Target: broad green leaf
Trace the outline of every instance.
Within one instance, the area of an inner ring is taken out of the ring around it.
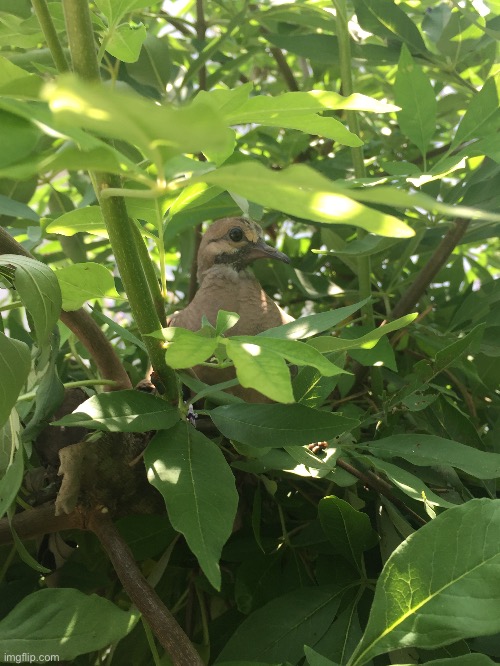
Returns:
[[[107,231],[100,206],[88,206],[73,210],[63,214],[55,220],[49,223],[46,227],[47,233],[56,233],[66,236],[70,236],[81,232],[103,236],[107,236]]]
[[[362,634],[358,613],[358,606],[361,600],[354,590],[351,593],[347,592],[346,597],[350,596],[352,600],[338,615],[329,630],[317,644],[316,648],[320,654],[316,653],[318,657],[323,654],[328,654],[330,658],[336,661],[332,663],[346,664],[349,656],[359,644]],[[324,662],[317,661],[315,666],[331,666]],[[308,654],[306,645],[304,653]],[[314,666],[314,662],[310,665]]]
[[[355,304],[339,308],[329,311],[301,317],[293,322],[269,329],[257,335],[258,338],[263,337],[277,339],[287,339],[292,340],[308,338],[330,329],[346,320],[368,302],[368,298]]]
[[[335,554],[339,555],[353,565],[362,573],[362,553],[377,544],[378,537],[371,527],[369,518],[366,514],[356,510],[347,502],[334,496],[328,496],[319,501],[318,513],[322,528],[333,547]]]
[[[471,653],[473,654],[464,654],[457,657],[444,658],[430,661],[424,662],[422,666],[494,666],[498,662],[493,662],[489,657],[483,654]],[[400,666],[404,665],[396,665]]]
[[[133,620],[132,616],[104,598],[95,594],[87,595],[75,589],[67,588],[50,588],[37,591],[22,599],[15,607],[0,623],[0,650],[2,654],[55,654],[62,660],[72,660],[80,655],[102,649],[124,637],[132,628]]]
[[[296,116],[308,116],[329,110],[352,110],[385,113],[400,110],[397,106],[357,93],[347,96],[343,96],[333,91],[313,90],[306,92],[288,92],[277,96],[259,95],[248,97],[253,86],[247,84],[232,90],[214,90],[209,92],[201,91],[199,95],[200,100],[209,104],[218,110],[224,117],[228,124],[252,123],[265,124],[272,120],[276,119],[277,114],[290,118]]]
[[[34,259],[18,255],[2,254],[0,258],[0,266],[13,266],[15,271],[14,276],[14,285],[23,304],[32,317],[37,344],[41,348],[48,343],[50,335],[59,317],[62,303],[59,285],[54,272],[46,265]]]
[[[298,130],[308,134],[317,135],[330,139],[344,145],[352,147],[358,147],[363,145],[363,141],[355,134],[349,131],[341,122],[334,118],[330,117],[323,117],[316,114],[304,115],[289,115],[285,112],[276,117],[270,117],[261,123],[264,125]]]
[[[114,298],[120,298],[116,290],[113,276],[109,270],[102,265],[94,262],[87,262],[79,264],[73,264],[57,270],[56,275],[62,294],[62,306],[65,311],[72,311],[78,309],[89,300],[107,297]]]
[[[116,24],[127,14],[151,6],[151,0],[96,0],[96,4],[99,9],[106,17],[110,24]]]
[[[61,128],[85,128],[108,138],[120,139],[135,145],[160,166],[163,161],[159,150],[162,145],[172,153],[199,152],[208,149],[219,149],[227,143],[227,129],[216,112],[209,107],[201,105],[178,108],[160,106],[153,101],[134,94],[116,91],[100,84],[83,82],[72,75],[59,76],[58,83],[46,84],[43,94]]]
[[[455,218],[458,216],[473,219],[481,219],[495,221],[500,221],[500,215],[496,213],[470,207],[445,203],[438,201],[427,195],[421,192],[408,192],[404,190],[386,186],[379,187],[361,188],[350,189],[346,194],[356,200],[367,203],[385,206],[391,206],[405,208],[421,208],[429,212]]]
[[[125,390],[98,394],[92,397],[77,407],[76,411],[53,423],[52,425],[69,426],[77,426],[111,432],[145,432],[151,430],[170,428],[176,424],[180,417],[178,410],[160,398],[140,391],[130,390]]]
[[[273,600],[253,613],[242,623],[231,637],[215,662],[216,666],[221,666],[232,659],[272,662],[285,659],[296,665],[303,657],[304,643],[314,644],[329,628],[340,604],[341,596],[337,590],[333,591],[327,588],[310,587],[300,589]]]
[[[293,403],[294,399],[289,369],[281,355],[251,342],[241,342],[232,338],[225,341],[227,353],[235,365],[237,378],[243,387],[256,389],[272,400],[284,403]]]
[[[402,647],[432,648],[449,644],[464,638],[497,633],[500,629],[500,549],[498,535],[500,528],[500,500],[474,499],[461,506],[445,511],[408,538],[393,553],[385,565],[377,584],[369,620],[363,638],[349,663],[353,666],[364,664],[377,655]]]
[[[217,335],[221,335],[236,325],[240,318],[240,315],[237,313],[220,310],[217,315],[215,330]]]
[[[0,214],[30,220],[39,224],[39,215],[31,208],[25,204],[14,200],[0,194]]]
[[[320,63],[324,65],[332,65],[338,63],[338,38],[332,35],[317,33],[285,35],[287,34],[268,33],[264,35],[265,39],[275,46],[279,48],[295,54],[304,58],[308,58],[315,63]]]
[[[190,548],[197,558],[202,569],[210,582],[216,589],[220,589],[221,579],[219,564],[222,548],[231,533],[238,503],[238,496],[233,475],[219,447],[185,421],[168,431],[156,433],[146,450],[144,456],[149,481],[164,497],[170,521],[173,527],[184,535]]]
[[[457,505],[447,501],[436,494],[420,479],[406,470],[393,464],[374,456],[363,456],[363,462],[384,473],[392,482],[397,487],[408,496],[417,501],[424,502],[432,506],[441,506],[447,508],[452,508]]]
[[[17,97],[38,97],[39,92],[43,84],[43,80],[38,76],[27,71],[16,65],[4,57],[0,57],[0,95],[13,95]]]
[[[23,480],[24,469],[23,452],[20,442],[20,422],[16,411],[13,408],[8,419],[0,429],[0,518],[3,517],[13,503]]]
[[[435,356],[433,367],[435,373],[439,372],[454,364],[458,359],[470,349],[471,345],[477,346],[483,335],[485,328],[485,324],[479,324],[467,334],[460,338],[455,342],[438,351]]]
[[[365,30],[389,39],[396,39],[406,44],[411,51],[417,53],[426,53],[425,43],[417,27],[401,7],[390,0],[353,0],[360,26]]]
[[[178,327],[173,326],[162,330],[166,341],[166,361],[169,366],[176,369],[189,368],[206,361],[212,356],[218,344],[217,338],[213,337],[209,337]]]
[[[413,464],[421,466],[444,465],[455,467],[479,479],[493,479],[500,476],[500,454],[482,451],[455,441],[432,435],[418,434],[402,434],[395,435],[371,442],[368,447],[371,453],[384,458],[400,457]]]
[[[294,340],[283,340],[270,337],[235,336],[231,338],[231,343],[235,342],[248,344],[260,347],[261,349],[273,352],[281,356],[291,363],[300,366],[309,366],[317,368],[322,374],[329,377],[346,373],[343,369],[336,366],[332,363],[319,352],[307,344]]]
[[[41,132],[34,124],[15,115],[0,110],[0,143],[2,146],[2,150],[0,154],[0,168],[4,168],[30,155],[35,148],[41,136]]]
[[[406,45],[403,44],[394,87],[395,100],[401,108],[397,115],[399,124],[402,131],[419,149],[421,153],[425,156],[430,142],[436,130],[436,116],[437,104],[433,88],[428,77],[424,73],[420,67],[416,65]]]
[[[119,25],[112,33],[109,40],[106,43],[106,51],[119,60],[128,63],[133,63],[137,61],[144,41],[147,34],[146,28],[144,24],[127,24]]]
[[[377,343],[382,336],[409,325],[418,315],[416,314],[410,314],[382,326],[360,337],[351,339],[347,339],[332,337],[320,337],[312,339],[308,344],[323,353],[353,349],[372,349]]]
[[[289,405],[247,404],[222,406],[210,411],[210,416],[217,427],[226,437],[247,444],[258,447],[302,446],[316,441],[327,441],[358,426],[359,422],[336,413],[329,412],[312,409],[300,404]]]
[[[14,339],[10,339],[0,332],[0,377],[2,378],[0,382],[0,426],[5,424],[15,404],[19,394],[28,377],[31,366],[31,356],[29,348],[25,343]]]
[[[465,114],[462,118],[452,142],[450,149],[451,150],[460,144],[473,138],[482,137],[488,134],[496,134],[500,125],[500,73],[487,79],[479,93],[475,94],[471,99]]]
[[[150,86],[156,89],[163,94],[172,74],[172,64],[170,52],[168,44],[168,35],[160,38],[149,32],[142,46],[137,62],[127,64],[127,71],[133,79],[142,84]]]
[[[329,180],[308,166],[300,165],[293,165],[281,171],[270,171],[257,162],[244,162],[215,170],[195,179],[222,187],[260,205],[281,211],[302,218],[324,223],[343,224],[351,224],[382,236],[409,237],[414,235],[413,230],[395,217],[363,206],[350,198],[351,191]]]
[[[308,666],[340,666],[340,665],[325,657],[306,645],[304,647],[304,651],[307,661]]]

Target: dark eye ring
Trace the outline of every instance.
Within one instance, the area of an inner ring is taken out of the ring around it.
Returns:
[[[243,238],[243,232],[241,228],[237,227],[233,228],[229,231],[229,238],[234,242],[240,242]]]

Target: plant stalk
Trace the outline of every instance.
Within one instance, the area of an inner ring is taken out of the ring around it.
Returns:
[[[58,72],[64,72],[69,71],[69,66],[64,51],[60,42],[51,16],[48,7],[46,0],[32,0],[32,5],[43,33]]]
[[[134,226],[128,215],[124,199],[118,196],[106,197],[100,195],[109,188],[118,188],[121,184],[117,176],[97,172],[90,174],[96,191],[117,265],[129,300],[133,316],[145,343],[152,364],[165,388],[165,399],[177,404],[179,394],[177,378],[174,371],[166,365],[164,351],[160,340],[150,337],[149,334],[161,328],[161,323],[157,313],[135,235]],[[100,77],[89,7],[89,3],[84,0],[62,0],[71,55],[74,71],[84,80],[99,81]]]

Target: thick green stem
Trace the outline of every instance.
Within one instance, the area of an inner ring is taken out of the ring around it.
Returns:
[[[337,35],[339,46],[339,62],[341,77],[342,93],[346,96],[353,94],[353,83],[351,65],[351,50],[347,11],[346,0],[332,0],[336,11],[336,19]],[[369,256],[357,258],[359,294],[362,300],[371,297],[372,293],[371,282],[371,261]],[[355,178],[364,178],[366,174],[363,151],[362,147],[352,147],[351,152]],[[359,136],[360,132],[359,118],[355,111],[347,111],[346,115],[349,128],[352,132]],[[373,305],[371,299],[362,309],[364,320],[371,328],[375,328]],[[372,368],[371,374],[373,391],[375,395],[380,395],[382,388],[382,382],[378,368]],[[360,240],[366,236],[366,231],[359,229],[357,235]]]
[[[58,72],[64,72],[69,70],[69,66],[63,49],[58,37],[52,18],[50,14],[46,0],[32,0],[32,5],[38,20]]]
[[[156,310],[136,238],[134,225],[128,216],[124,199],[118,196],[106,197],[100,195],[109,188],[119,188],[121,184],[117,176],[101,173],[91,173],[115,258],[129,301],[134,319],[144,340],[152,364],[164,386],[166,399],[177,403],[179,392],[175,372],[166,365],[164,352],[161,341],[148,335],[161,328],[161,324]],[[88,80],[99,80],[100,78],[89,7],[87,0],[62,0],[71,55],[74,71],[82,78]]]

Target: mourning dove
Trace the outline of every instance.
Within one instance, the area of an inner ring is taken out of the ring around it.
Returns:
[[[270,258],[289,263],[289,257],[264,242],[262,228],[252,221],[236,217],[220,219],[212,224],[202,237],[198,255],[198,275],[199,289],[194,298],[186,308],[172,315],[169,325],[196,331],[201,328],[203,315],[215,326],[219,309],[240,314],[238,322],[228,331],[226,335],[255,335],[270,328],[294,321],[276,302],[267,295],[249,268],[250,264],[257,259]],[[216,369],[197,365],[194,369],[197,376],[207,384],[215,384],[235,377],[234,368]],[[262,402],[267,400],[257,391],[236,386],[230,392],[250,402]]]

